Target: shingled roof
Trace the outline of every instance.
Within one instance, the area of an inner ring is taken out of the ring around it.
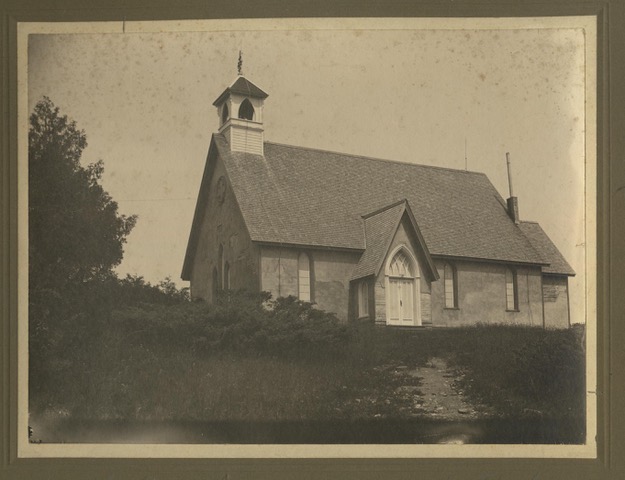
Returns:
[[[354,269],[351,279],[356,280],[371,275],[377,275],[380,271],[390,245],[402,218],[407,215],[424,255],[429,276],[434,280],[438,279],[438,273],[431,259],[428,248],[424,241],[407,200],[402,201],[389,205],[363,216],[365,242],[366,248]]]
[[[543,272],[549,274],[554,274],[572,276],[576,275],[574,271],[538,223],[526,221],[522,221],[519,226],[539,253],[548,261],[549,265],[543,267]]]
[[[232,84],[223,91],[220,95],[213,103],[214,106],[218,106],[228,94],[233,93],[264,99],[269,95],[254,84],[242,76],[238,76]]]
[[[213,134],[213,142],[224,164],[252,240],[258,242],[362,250],[366,249],[362,215],[406,198],[409,202],[417,224],[432,255],[543,265],[548,263],[534,247],[521,228],[513,222],[507,214],[504,201],[486,176],[481,173],[405,163],[265,142],[263,156],[231,151],[223,134]]]

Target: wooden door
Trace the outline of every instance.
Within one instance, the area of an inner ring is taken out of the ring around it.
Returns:
[[[389,316],[388,323],[395,325],[414,325],[414,279],[396,278],[389,278]]]

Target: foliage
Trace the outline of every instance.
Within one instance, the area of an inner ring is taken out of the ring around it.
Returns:
[[[68,283],[82,283],[110,274],[112,268],[122,262],[123,246],[136,221],[136,216],[118,215],[118,205],[100,185],[104,167],[102,161],[85,166],[80,165],[81,155],[87,144],[85,132],[78,129],[75,122],[62,115],[49,98],[45,97],[36,106],[30,118],[29,145],[29,258],[31,289],[36,292],[40,289],[49,289],[59,293]]]
[[[282,357],[311,357],[336,354],[347,343],[347,331],[334,315],[316,309],[309,303],[300,301],[292,297],[282,298],[272,301],[267,293],[255,294],[241,292],[222,292],[213,306],[202,302],[189,302],[168,307],[154,304],[137,304],[130,307],[117,310],[112,319],[116,328],[123,329],[129,332],[129,338],[134,338],[139,342],[184,346],[203,353],[220,352],[241,352],[246,354]],[[142,334],[133,337],[138,331]]]

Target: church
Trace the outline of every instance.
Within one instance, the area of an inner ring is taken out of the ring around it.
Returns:
[[[566,328],[570,326],[568,278],[576,274],[538,223],[520,220],[517,197],[503,199],[484,173],[413,164],[268,142],[264,141],[263,108],[268,95],[241,74],[213,102],[220,119],[219,131],[212,135],[184,261],[182,279],[190,282],[191,297],[211,302],[220,290],[268,291],[274,298],[291,295],[347,320],[369,321],[378,325],[408,327],[451,327],[486,323],[531,325],[549,328]]]

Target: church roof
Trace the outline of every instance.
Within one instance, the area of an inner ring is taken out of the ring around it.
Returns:
[[[264,99],[268,97],[268,94],[240,74],[235,80],[213,103],[214,106],[219,106],[229,93],[235,93],[247,96]]]
[[[519,226],[533,245],[550,264],[542,268],[544,273],[574,276],[575,272],[562,255],[538,223],[526,221],[522,221]]]
[[[438,279],[438,274],[429,254],[428,248],[423,239],[418,226],[414,221],[414,217],[406,199],[369,213],[363,216],[365,242],[366,248],[355,267],[351,278],[354,280],[379,273],[393,238],[404,215],[408,216],[414,232],[421,246],[420,250],[424,252],[425,262],[429,270],[429,276],[434,279]]]
[[[270,243],[361,250],[366,247],[362,215],[406,198],[431,255],[534,264],[550,263],[537,250],[521,228],[509,218],[504,201],[486,176],[481,173],[398,162],[265,142],[263,156],[231,151],[223,134],[214,134],[213,141],[224,164],[252,241]]]

